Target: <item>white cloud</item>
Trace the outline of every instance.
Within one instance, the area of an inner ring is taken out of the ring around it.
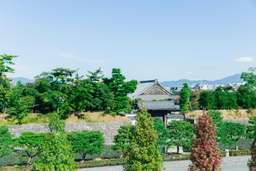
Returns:
[[[240,58],[236,58],[235,61],[239,63],[250,63],[254,61],[254,58],[252,57],[238,57]]]

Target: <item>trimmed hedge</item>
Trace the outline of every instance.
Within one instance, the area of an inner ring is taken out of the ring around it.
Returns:
[[[120,159],[109,159],[97,160],[93,160],[87,161],[83,163],[78,163],[78,168],[89,168],[96,167],[111,166],[123,165],[124,164],[124,160],[119,158]]]
[[[25,168],[24,165],[22,167],[21,165],[24,164],[24,159],[21,154],[18,155],[14,153],[13,154],[4,158],[0,159],[0,165],[4,166],[5,167],[0,167],[0,170],[5,170],[12,171],[21,170]],[[86,168],[97,167],[110,166],[123,165],[124,163],[123,159],[119,158],[115,158],[109,159],[111,158],[106,158],[104,159],[100,159],[88,160],[85,162],[81,162],[77,164],[78,168]],[[188,153],[186,154],[178,154],[168,155],[164,156],[166,162],[167,161],[172,161],[185,160],[189,160],[190,158],[190,154]],[[230,152],[230,156],[241,156],[250,155],[250,150],[242,150],[234,151],[231,150]],[[106,152],[111,149],[109,146],[106,150]],[[225,153],[226,152],[222,152],[223,157]],[[15,165],[19,165],[21,166],[14,166]],[[12,166],[13,165],[13,167],[9,167]],[[16,156],[16,160],[15,158]]]

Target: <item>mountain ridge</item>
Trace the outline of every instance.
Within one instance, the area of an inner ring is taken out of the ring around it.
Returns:
[[[237,84],[242,82],[241,78],[241,74],[233,74],[235,75],[228,76],[221,79],[213,80],[196,80],[182,79],[174,81],[163,81],[162,84],[167,87],[183,87],[181,86],[185,83],[188,83],[190,87],[193,87],[197,85],[198,84],[203,84],[216,86],[217,85],[224,85],[233,84]]]

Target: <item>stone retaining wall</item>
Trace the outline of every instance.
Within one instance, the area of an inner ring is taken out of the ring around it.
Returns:
[[[108,122],[104,123],[67,123],[65,128],[67,132],[84,131],[86,130],[91,131],[100,131],[104,134],[105,144],[108,145],[112,144],[114,139],[114,137],[117,133],[117,132],[120,127],[121,126],[128,123],[129,122]],[[17,125],[9,126],[9,129],[12,134],[17,137],[18,136],[22,134],[24,132],[31,132],[42,133],[49,132],[49,130],[47,124],[27,124],[23,125]]]

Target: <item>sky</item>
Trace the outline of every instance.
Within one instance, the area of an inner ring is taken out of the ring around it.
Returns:
[[[128,79],[147,80],[145,79],[174,80],[186,78],[191,79],[206,79],[211,80],[220,78],[245,71],[256,64],[256,0],[152,0],[45,0],[0,0],[0,53],[7,53],[17,55],[15,68],[16,72],[10,76],[20,76],[32,78],[44,71],[48,71],[57,67],[66,67],[78,69],[81,74],[100,67],[108,77],[113,67],[120,67]]]

